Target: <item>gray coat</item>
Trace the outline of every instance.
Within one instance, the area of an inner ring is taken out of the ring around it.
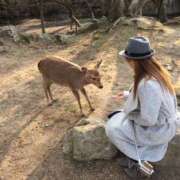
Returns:
[[[109,119],[105,127],[107,135],[112,143],[122,152],[129,157],[133,159],[138,160],[134,141],[134,130],[132,126],[132,120],[134,123],[135,131],[137,140],[138,148],[141,160],[146,160],[152,162],[160,161],[164,156],[167,150],[168,143],[175,135],[177,127],[177,120],[179,119],[177,113],[177,104],[176,97],[169,93],[169,91],[161,87],[157,80],[151,79],[153,80],[142,80],[138,86],[137,93],[137,98],[133,100],[133,93],[131,92],[128,98],[123,112],[116,114]]]

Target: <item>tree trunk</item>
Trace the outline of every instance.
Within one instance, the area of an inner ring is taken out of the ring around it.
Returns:
[[[130,3],[131,5],[132,0],[125,0],[124,3],[125,3],[125,7],[124,10],[125,16],[130,16],[129,9]]]
[[[94,19],[95,19],[95,16],[91,6],[88,1],[89,0],[85,0],[86,3],[89,10],[91,14],[91,18]]]
[[[101,0],[101,5],[102,15],[108,17],[110,12],[110,8],[112,3],[111,1],[113,0]]]
[[[43,34],[46,33],[45,29],[44,16],[44,0],[40,0],[40,12],[41,26],[42,32]]]
[[[109,14],[110,19],[114,21],[115,20],[122,16],[124,16],[124,11],[125,5],[124,0],[111,0],[111,5],[110,9]]]
[[[167,17],[167,7],[168,1],[166,0],[160,0],[158,10],[158,18],[159,18],[161,22],[166,22],[168,18]]]

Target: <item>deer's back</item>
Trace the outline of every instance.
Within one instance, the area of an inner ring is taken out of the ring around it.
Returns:
[[[63,85],[79,86],[81,84],[82,74],[80,66],[77,65],[68,61],[63,60],[59,58],[52,57],[50,58],[46,58],[42,60],[38,63],[38,68],[44,77],[56,83]]]

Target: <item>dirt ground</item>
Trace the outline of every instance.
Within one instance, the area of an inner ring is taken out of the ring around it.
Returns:
[[[68,88],[53,85],[52,89],[54,96],[59,100],[51,106],[47,106],[45,99],[41,81],[41,77],[37,69],[37,64],[40,59],[48,55],[56,55],[84,66],[93,67],[100,58],[104,59],[100,70],[104,87],[102,91],[91,85],[86,88],[96,111],[90,115],[103,117],[107,112],[113,110],[124,102],[114,102],[111,97],[121,90],[127,89],[132,79],[132,72],[124,61],[117,56],[118,51],[124,48],[129,37],[136,35],[144,35],[149,37],[152,42],[152,46],[157,50],[157,56],[163,64],[169,63],[172,58],[178,62],[180,61],[180,25],[168,27],[172,30],[168,32],[146,31],[138,31],[134,28],[123,26],[119,26],[108,34],[101,29],[74,37],[74,41],[67,45],[42,44],[34,43],[27,45],[19,45],[15,44],[10,41],[4,41],[7,48],[8,52],[1,54],[0,61],[0,160],[0,179],[5,180],[97,180],[126,180],[127,178],[122,170],[118,165],[116,158],[110,161],[77,162],[63,156],[62,149],[62,139],[66,131],[75,125],[80,118],[79,111],[77,103]],[[159,167],[160,173],[157,173],[152,179],[159,180],[180,179],[180,173],[179,168],[168,170],[168,167]],[[37,20],[31,20],[23,23],[20,27],[25,31],[40,32]],[[61,27],[48,27],[49,32],[58,31],[68,31],[68,26]],[[180,81],[180,75],[178,67],[174,73],[174,81]],[[83,99],[83,108],[87,115],[89,115],[87,102]]]

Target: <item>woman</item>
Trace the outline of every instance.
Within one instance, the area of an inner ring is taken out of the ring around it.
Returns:
[[[154,58],[154,50],[150,46],[149,39],[142,37],[135,37],[129,39],[128,45],[125,51],[121,51],[119,55],[123,56],[134,72],[134,83],[128,98],[123,112],[118,112],[111,114],[109,120],[106,125],[106,133],[110,140],[126,157],[121,159],[120,164],[124,167],[127,174],[133,177],[137,175],[137,168],[138,155],[136,150],[135,141],[136,143],[138,152],[142,161],[156,162],[161,160],[165,155],[168,146],[168,142],[174,137],[176,132],[177,110],[177,103],[174,89],[169,74]],[[118,97],[121,98],[122,94]]]

